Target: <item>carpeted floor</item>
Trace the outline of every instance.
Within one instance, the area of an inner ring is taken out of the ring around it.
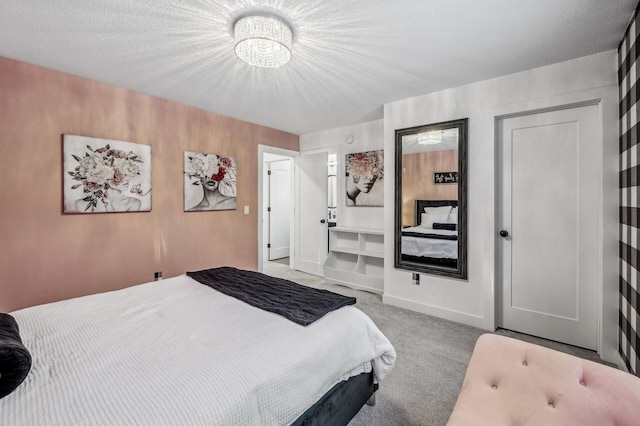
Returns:
[[[351,289],[322,278],[290,270],[287,265],[268,261],[264,266],[265,273],[287,279],[313,287],[318,287],[357,298],[357,306],[370,317],[393,344],[397,353],[397,361],[394,369],[381,384],[376,396],[376,406],[364,406],[349,425],[354,426],[413,426],[432,426],[445,425],[456,401],[475,342],[486,331],[468,326],[383,304],[379,295]],[[505,330],[498,330],[497,333],[533,342],[595,361],[601,361],[595,352]]]

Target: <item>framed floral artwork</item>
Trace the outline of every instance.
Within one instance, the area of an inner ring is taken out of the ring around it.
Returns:
[[[383,206],[384,198],[383,190],[384,186],[384,150],[376,150],[357,153],[346,154],[345,163],[346,206]]]
[[[65,134],[63,138],[63,213],[95,213],[151,211],[151,145]]]
[[[214,154],[190,152],[184,152],[184,211],[234,210],[237,206],[236,158]]]

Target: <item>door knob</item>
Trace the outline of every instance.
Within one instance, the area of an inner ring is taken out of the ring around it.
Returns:
[[[504,230],[501,230],[499,233],[500,236],[505,238],[510,235],[509,234],[508,231]]]
[[[320,222],[322,224],[323,224],[327,221],[325,219],[321,219]]]

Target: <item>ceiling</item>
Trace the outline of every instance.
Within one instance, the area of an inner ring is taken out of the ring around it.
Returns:
[[[297,134],[305,134],[382,118],[385,103],[617,48],[638,0],[237,0],[22,0],[0,2],[0,55],[182,103],[219,114]],[[239,17],[255,11],[276,14],[291,25],[294,35],[292,61],[277,69],[252,68],[235,57],[232,25]]]

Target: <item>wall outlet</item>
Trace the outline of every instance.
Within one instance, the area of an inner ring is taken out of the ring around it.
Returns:
[[[162,280],[162,273],[161,271],[159,272],[155,272],[154,275],[154,281],[157,281]]]
[[[412,273],[412,283],[415,285],[420,285],[420,275],[417,273]]]

